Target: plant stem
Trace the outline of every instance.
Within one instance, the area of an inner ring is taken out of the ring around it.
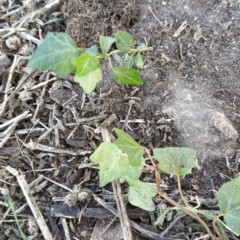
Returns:
[[[148,51],[152,51],[154,49],[151,47],[147,47],[143,49],[130,49],[128,53],[139,53]],[[114,54],[119,53],[124,53],[122,52],[121,51],[117,49],[118,50],[114,50],[106,55],[109,57]]]
[[[109,56],[108,61],[109,59],[109,64],[112,70],[113,68],[111,58]]]
[[[215,217],[213,220],[212,224],[213,226],[214,231],[218,234],[217,235],[223,239],[223,237],[219,231],[218,230],[217,225],[216,227],[216,222],[217,222],[219,218],[223,216],[222,212],[221,214],[220,214],[216,216]]]
[[[148,169],[154,171],[155,171],[155,168],[152,166],[145,163],[144,162],[144,166]]]
[[[156,165],[149,151],[145,146],[144,149],[148,156],[151,161],[152,164],[155,169],[156,167]]]
[[[121,53],[121,51],[117,49],[118,50],[114,50],[106,55],[109,57],[112,55],[116,54],[117,53]]]
[[[169,197],[164,193],[162,192],[158,192],[158,194],[170,203],[175,206],[178,207],[178,208],[189,216],[198,221],[205,229],[209,235],[212,239],[215,239],[215,237],[212,233],[211,231],[206,224],[199,216],[194,214],[190,211],[179,204]]]
[[[147,47],[143,49],[130,49],[130,52],[133,53],[139,53],[147,51],[151,51],[154,49],[151,47]]]
[[[144,148],[145,151],[149,157],[149,158],[151,161],[154,168],[155,174],[155,178],[158,192],[161,192],[160,182],[161,178],[160,172],[151,155],[148,149],[146,148]]]
[[[181,187],[181,184],[180,175],[177,175],[178,187],[181,198],[183,202],[189,209],[189,211],[190,211],[197,216],[199,215],[193,211],[192,210],[191,206],[188,204],[184,196],[183,195]]]

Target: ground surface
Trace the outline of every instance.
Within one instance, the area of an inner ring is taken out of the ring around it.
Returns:
[[[32,227],[33,217],[15,178],[4,167],[9,165],[24,174],[34,197],[50,228],[52,234],[58,239],[68,239],[63,235],[64,218],[68,221],[70,239],[97,239],[113,217],[108,217],[104,220],[96,220],[108,214],[92,209],[101,206],[91,197],[92,192],[114,205],[111,186],[101,190],[98,186],[97,167],[90,162],[88,157],[95,147],[101,143],[101,135],[94,132],[98,125],[112,114],[117,116],[109,128],[109,132],[114,127],[122,128],[141,144],[151,149],[155,147],[186,146],[194,148],[197,152],[199,162],[202,168],[182,180],[184,194],[190,200],[197,196],[201,199],[214,202],[216,192],[223,183],[239,174],[240,88],[240,0],[201,1],[175,0],[164,1],[146,0],[125,1],[81,0],[64,1],[0,1],[0,32],[1,36],[0,75],[0,193],[11,197],[18,212],[23,231],[36,239],[43,239],[39,230]],[[56,32],[65,31],[73,37],[80,47],[96,45],[99,34],[112,36],[118,30],[129,31],[134,37],[136,44],[146,42],[155,50],[144,54],[145,66],[140,72],[144,82],[143,87],[123,87],[115,84],[111,78],[108,66],[102,63],[103,80],[92,95],[85,95],[81,88],[70,77],[62,79],[56,78],[53,73],[30,70],[26,68],[28,57],[49,31]],[[81,220],[73,219],[69,220],[69,212],[56,214],[59,202],[75,197],[69,195],[69,191],[49,181],[44,176],[73,190],[76,185],[81,186],[80,192],[90,196],[83,201],[73,201],[72,205],[78,207],[77,211],[86,209],[90,212],[82,216]],[[201,228],[193,227],[191,218],[183,217],[167,231],[166,236],[194,239],[205,234]],[[6,213],[8,206],[1,202],[1,218],[0,239],[21,239],[13,217]],[[161,234],[161,231],[152,225],[161,208],[167,203],[155,198],[157,209],[154,215],[139,211],[139,216],[133,219],[148,230]],[[167,193],[178,201],[176,179],[164,176],[164,182],[168,187]],[[102,239],[121,239],[120,225],[116,222]],[[171,217],[163,223],[165,229],[175,219],[177,213],[173,212]],[[153,174],[142,176],[148,181],[153,181]],[[129,215],[133,214],[134,208],[130,207]],[[142,239],[138,235],[134,235],[134,239]],[[34,88],[39,82],[43,84]]]

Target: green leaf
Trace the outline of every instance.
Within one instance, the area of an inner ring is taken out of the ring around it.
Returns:
[[[98,48],[94,45],[90,47],[85,50],[85,53],[89,54],[91,56],[97,56],[98,52]]]
[[[155,209],[155,205],[152,199],[157,193],[157,192],[156,188],[152,186],[148,183],[143,182],[139,180],[133,180],[129,178],[127,176],[123,178],[128,182],[129,186],[128,195],[128,199],[131,204],[147,211],[154,211]]]
[[[141,50],[146,48],[148,46],[144,43],[142,43],[136,48]]]
[[[137,178],[140,176],[143,166],[137,167],[132,167],[129,163],[128,156],[120,149],[114,144],[109,142],[104,142],[99,145],[99,146],[90,157],[90,160],[99,164],[100,166],[99,176],[100,178],[100,187],[102,187],[106,185],[106,184],[124,176],[126,176],[130,178],[128,179]]]
[[[128,32],[119,31],[115,34],[116,44],[117,48],[122,52],[129,52],[132,45],[133,45],[134,41],[134,40],[131,34],[127,33]]]
[[[115,53],[114,55],[113,53],[113,56],[115,60],[119,65],[121,67],[125,66],[124,65],[124,61],[120,55]]]
[[[91,93],[95,88],[97,84],[102,78],[102,76],[100,68],[95,69],[97,70],[92,71],[87,74],[83,76],[74,75],[74,81],[79,83],[80,85],[87,94]]]
[[[144,64],[144,62],[141,54],[139,53],[138,52],[135,58],[135,65],[140,68],[142,68]]]
[[[76,66],[76,75],[81,76],[83,76],[99,68],[100,64],[100,61],[98,57],[89,55],[88,53],[83,53],[77,58],[72,59],[72,63]]]
[[[3,200],[4,198],[7,202],[11,210],[14,217],[16,223],[18,227],[18,229],[23,240],[27,240],[27,238],[23,231],[22,232],[22,227],[18,220],[17,212],[16,212],[14,204],[12,200],[10,200],[12,199],[6,196],[3,196]]]
[[[128,54],[126,54],[124,60],[126,64],[127,67],[129,68],[133,67],[134,63],[134,58]]]
[[[178,208],[174,207],[169,207],[163,211],[154,223],[154,225],[158,225],[162,226],[166,217],[166,216],[170,211],[175,210],[179,210]]]
[[[158,148],[154,149],[154,156],[159,162],[159,168],[164,172],[169,174],[178,175],[185,175],[189,173],[191,173],[191,169],[194,167],[199,167],[197,160],[195,160],[196,156],[196,152],[192,149],[190,148],[186,148],[171,147],[167,148]]]
[[[140,77],[139,71],[135,69],[132,69],[124,67],[114,67],[113,70],[113,77],[116,82],[120,84],[140,85],[144,84],[143,83],[142,79]]]
[[[136,167],[141,165],[143,161],[143,156],[144,148],[140,145],[130,136],[120,129],[114,128],[114,130],[118,137],[118,139],[114,142],[118,147],[119,148],[128,155],[129,161],[131,165]]]
[[[229,228],[237,234],[240,235],[240,194],[239,196],[240,189],[240,177],[238,177],[222,185],[218,192],[217,196],[220,209],[221,213],[225,214],[224,215],[224,220]]]
[[[107,55],[107,51],[108,52],[111,46],[115,41],[116,39],[112,37],[109,37],[100,35],[99,40],[101,50],[104,57],[108,56]]]
[[[55,34],[51,33],[48,33],[45,39],[39,46],[33,54],[26,67],[33,68],[44,70],[49,70],[54,71],[60,78],[70,73],[75,72],[75,67],[70,60],[79,56],[79,51],[74,41],[68,34],[64,33],[59,33]]]

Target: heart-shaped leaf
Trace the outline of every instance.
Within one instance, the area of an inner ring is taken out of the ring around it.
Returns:
[[[142,78],[141,80],[139,72],[138,70],[124,67],[114,67],[113,70],[113,77],[116,82],[120,84],[138,85],[142,85],[143,83]]]
[[[134,40],[131,34],[127,33],[128,32],[119,31],[115,34],[116,44],[117,48],[122,52],[126,52],[130,51],[130,49],[134,42]]]
[[[238,177],[222,185],[217,194],[218,202],[220,209],[221,213],[225,214],[224,215],[224,220],[229,228],[237,234],[240,235],[240,198],[239,194],[240,190],[240,177]]]
[[[94,45],[90,47],[86,49],[85,48],[85,53],[89,54],[91,56],[97,56],[98,52],[98,48]]]
[[[115,133],[117,134],[118,138],[115,142],[115,143],[118,147],[119,148],[128,155],[129,161],[131,165],[136,167],[141,165],[143,161],[143,156],[144,148],[140,145],[130,136],[120,129],[114,128]]]
[[[124,179],[128,182],[129,186],[128,195],[128,199],[131,204],[147,211],[154,211],[155,209],[155,205],[152,199],[157,193],[157,192],[156,188],[152,186],[148,183],[143,182],[139,180],[133,180],[127,177],[124,177]]]
[[[137,178],[140,176],[141,172],[143,166],[137,167],[132,167],[129,163],[128,156],[120,149],[114,144],[109,142],[104,142],[100,144],[100,145],[94,152],[90,157],[90,160],[99,164],[100,168],[99,174],[100,180],[100,187],[102,187],[106,185],[106,184],[124,176],[128,176],[130,180],[131,179]]]
[[[95,56],[92,56],[87,53],[83,53],[77,58],[72,59],[72,63],[76,66],[76,75],[81,76],[83,76],[99,68],[100,64],[99,58]]]
[[[196,157],[196,153],[193,149],[189,148],[170,147],[168,148],[158,148],[154,149],[154,156],[159,162],[159,168],[164,172],[169,174],[178,175],[185,175],[189,173],[191,173],[192,168],[195,167],[199,168],[198,161],[197,163]]]
[[[91,93],[95,88],[98,82],[101,81],[102,77],[102,74],[100,68],[95,69],[97,70],[92,71],[87,74],[83,76],[74,75],[74,81],[79,83],[80,85],[87,94]]]
[[[101,50],[104,57],[108,56],[107,55],[107,51],[108,52],[111,46],[115,41],[115,38],[111,37],[104,36],[100,35],[99,40]]]
[[[39,46],[33,54],[26,67],[39,69],[44,70],[49,70],[54,71],[60,78],[70,73],[75,73],[75,67],[71,61],[72,59],[78,57],[80,53],[74,41],[68,34],[64,33],[59,33],[55,34],[51,33],[48,33],[45,39]]]

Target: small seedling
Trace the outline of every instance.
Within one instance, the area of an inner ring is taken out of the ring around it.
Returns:
[[[169,208],[160,215],[155,224],[161,226],[167,213],[173,209],[179,209],[200,223],[205,229],[212,239],[227,239],[224,229],[226,226],[218,218],[223,217],[228,228],[236,235],[240,235],[240,177],[224,184],[220,189],[217,196],[221,213],[217,216],[212,215],[205,212],[197,210],[188,205],[182,193],[180,177],[191,173],[193,167],[199,167],[196,157],[196,152],[190,148],[179,148],[175,147],[163,148],[156,148],[153,152],[153,156],[151,156],[148,150],[139,144],[127,134],[121,130],[114,128],[115,133],[118,137],[114,143],[106,142],[101,143],[94,153],[90,156],[90,160],[99,164],[100,168],[99,175],[100,187],[104,187],[107,184],[119,178],[123,179],[129,184],[128,193],[128,200],[133,205],[148,211],[155,211],[155,205],[152,199],[157,194],[176,207]],[[160,189],[160,171],[177,176],[179,193],[185,206],[179,204],[169,197]],[[144,168],[155,170],[155,175],[156,187],[139,179]],[[218,237],[215,237],[207,225],[198,214],[202,215],[206,218],[213,221],[213,227]],[[146,164],[143,157],[145,151],[151,161],[152,165]],[[159,164],[156,164],[153,158],[157,160]]]
[[[2,198],[6,201],[9,206],[9,207],[11,210],[15,220],[15,224],[16,223],[20,234],[22,239],[25,240],[27,240],[27,238],[23,231],[18,219],[16,210],[15,209],[14,203],[13,203],[11,198],[7,196],[2,196],[4,197],[0,197]]]
[[[78,48],[73,39],[67,33],[48,33],[45,40],[42,42],[33,54],[26,67],[44,70],[50,70],[55,72],[60,77],[66,76],[67,74],[74,73],[74,81],[79,83],[80,85],[86,93],[91,93],[95,88],[98,82],[102,79],[102,75],[100,67],[100,60],[103,59],[108,60],[110,65],[113,77],[116,82],[120,84],[135,85],[142,85],[143,81],[140,76],[139,70],[133,68],[134,66],[142,69],[144,62],[141,53],[143,52],[152,50],[152,48],[147,46],[145,43],[140,44],[136,49],[130,47],[134,44],[134,40],[131,34],[119,30],[114,37],[102,36],[99,37],[99,43],[101,51],[100,53],[95,45],[88,48]],[[114,43],[116,49],[110,52],[109,51],[113,46]],[[115,62],[113,65],[113,58]]]

